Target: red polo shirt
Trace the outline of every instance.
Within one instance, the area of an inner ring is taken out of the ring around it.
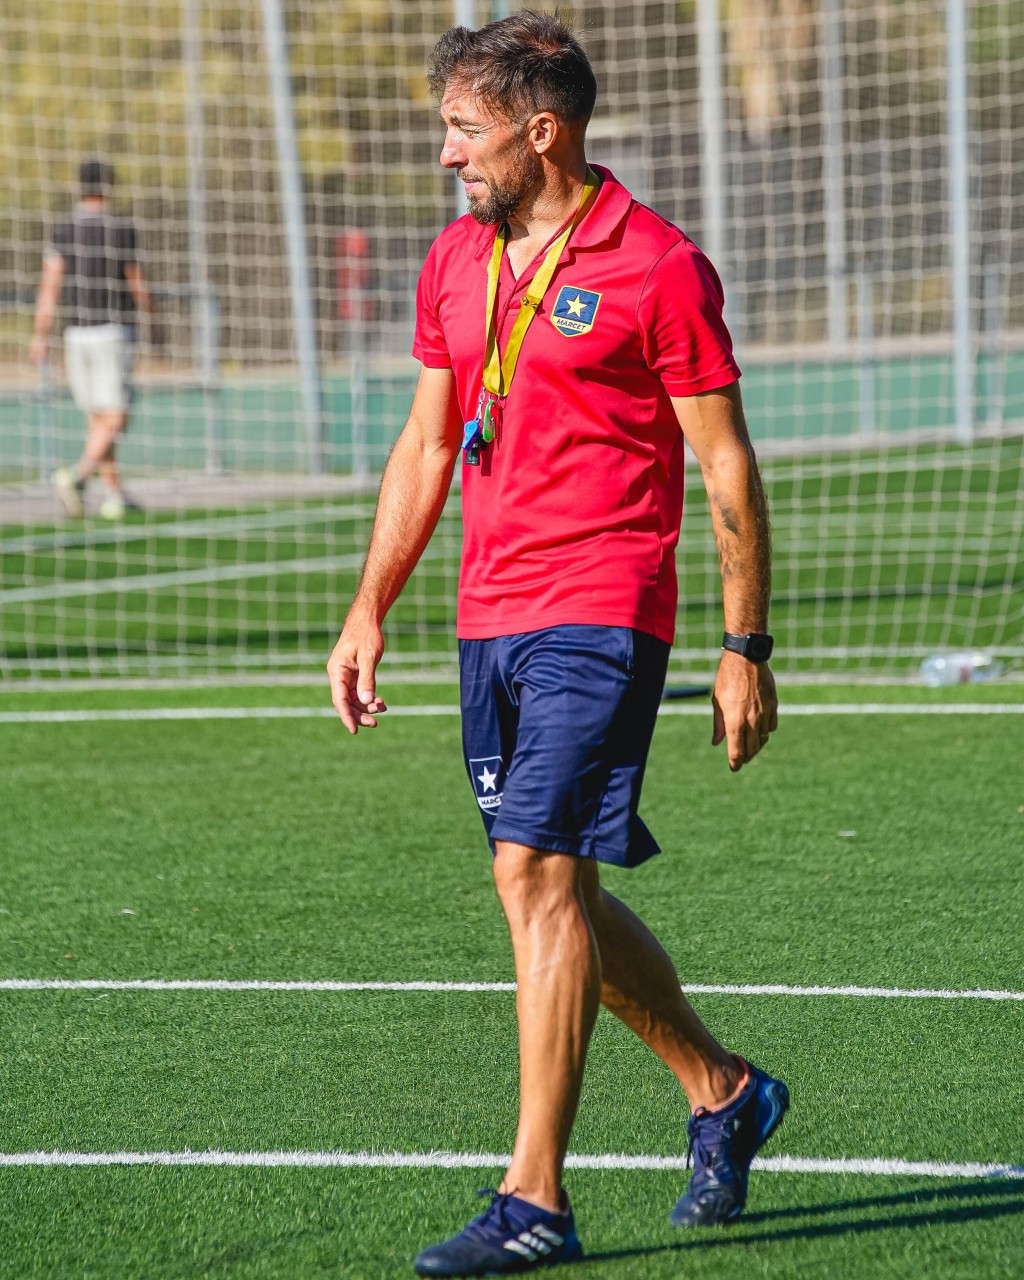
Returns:
[[[727,386],[740,376],[722,314],[722,286],[710,262],[680,230],[637,201],[603,168],[601,189],[565,249],[526,338],[495,440],[482,450],[480,467],[462,464],[463,544],[457,628],[460,639],[490,638],[569,623],[629,626],[673,642],[677,598],[675,559],[683,502],[683,437],[669,397],[687,396]],[[487,270],[496,230],[465,215],[447,227],[434,242],[420,274],[413,353],[427,368],[453,368],[463,420],[474,416],[482,379]],[[542,253],[516,281],[505,254],[497,298],[499,348],[504,352],[525,289],[543,258]]]

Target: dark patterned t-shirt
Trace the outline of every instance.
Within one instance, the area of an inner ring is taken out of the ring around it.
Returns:
[[[135,303],[125,277],[125,268],[136,261],[136,231],[130,221],[103,210],[94,211],[80,207],[55,227],[51,247],[64,259],[65,269],[61,298],[64,321],[66,325],[86,326],[132,323],[135,315]]]

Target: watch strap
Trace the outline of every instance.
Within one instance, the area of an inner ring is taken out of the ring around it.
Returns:
[[[726,631],[723,635],[722,649],[737,653],[755,663],[766,662],[771,656],[775,639],[768,633],[753,633],[739,634]]]

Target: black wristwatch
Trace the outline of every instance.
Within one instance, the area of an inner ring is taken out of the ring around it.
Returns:
[[[740,654],[755,664],[767,662],[773,653],[774,639],[772,635],[765,633],[758,633],[738,634],[726,632],[723,634],[722,649]]]

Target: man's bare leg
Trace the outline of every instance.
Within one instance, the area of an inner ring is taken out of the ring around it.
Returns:
[[[674,964],[656,938],[636,915],[600,885],[597,863],[587,861],[581,866],[582,885],[587,911],[599,948],[602,978],[601,1003],[636,1033],[676,1075],[693,1109],[718,1107],[735,1093],[743,1077],[743,1068],[709,1033],[682,993]]]
[[[75,474],[81,483],[87,481],[94,472],[98,471],[108,488],[113,492],[120,491],[120,480],[116,460],[116,445],[127,424],[128,415],[120,411],[101,411],[88,414],[88,430],[86,442],[82,455],[75,467]]]
[[[497,889],[510,928],[516,967],[520,1058],[520,1118],[512,1161],[500,1188],[551,1211],[561,1211],[562,1169],[581,1089],[586,1052],[600,1000],[601,971],[598,947],[584,902],[581,884],[584,861],[569,855],[545,852],[509,842],[498,842],[494,870]]]

